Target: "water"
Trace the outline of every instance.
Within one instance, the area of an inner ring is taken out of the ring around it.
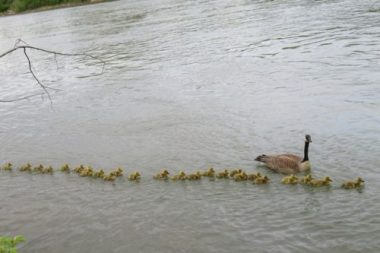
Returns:
[[[380,5],[375,1],[338,0],[334,1],[172,1],[121,1],[0,18],[0,52],[12,48],[16,39],[21,38],[32,45],[61,52],[88,52],[103,59],[107,64],[103,75],[93,75],[101,72],[101,65],[91,59],[79,57],[57,57],[29,51],[36,72],[44,83],[60,90],[51,92],[52,106],[46,96],[36,96],[23,101],[0,104],[0,162],[12,161],[16,166],[27,162],[49,164],[57,167],[67,162],[75,166],[82,163],[109,170],[121,165],[128,172],[138,170],[144,175],[140,183],[132,183],[123,179],[114,184],[57,173],[52,176],[0,172],[0,235],[23,234],[29,241],[20,247],[20,252],[326,252],[380,252],[379,180],[380,152],[380,73]],[[315,176],[329,175],[334,181],[331,189],[312,189],[299,186],[286,186],[279,183],[281,176],[268,172],[253,161],[258,154],[286,152],[301,153],[305,133],[312,135],[310,157]],[[164,166],[175,172],[181,170],[191,171],[208,166],[219,168],[237,167],[268,174],[272,180],[271,185],[261,186],[222,180],[194,182],[156,182],[151,177]],[[0,99],[11,99],[42,92],[27,72],[27,63],[21,51],[0,59]],[[362,191],[347,191],[339,189],[341,181],[361,176],[367,181]]]

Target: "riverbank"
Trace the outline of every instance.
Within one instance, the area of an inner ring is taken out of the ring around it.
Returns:
[[[17,11],[17,7],[13,6],[10,3],[9,9],[8,9],[4,11],[0,12],[0,17],[3,16],[8,16],[12,15],[25,14],[33,12],[38,12],[51,10],[55,9],[64,8],[75,7],[84,5],[95,4],[105,2],[116,1],[114,0],[91,0],[83,1],[73,0],[70,2],[60,3],[41,6],[20,11]],[[1,7],[0,5],[0,11],[1,9],[2,5]]]

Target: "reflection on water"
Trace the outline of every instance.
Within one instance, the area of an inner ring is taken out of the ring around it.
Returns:
[[[27,162],[55,165],[88,163],[94,167],[110,169],[121,165],[128,171],[139,170],[143,176],[141,183],[120,182],[110,184],[57,173],[52,176],[40,176],[0,173],[0,234],[24,234],[28,240],[21,252],[321,252],[377,252],[380,231],[378,174],[380,147],[380,91],[378,70],[380,61],[380,17],[377,2],[368,0],[308,1],[167,1],[121,1],[0,18],[0,52],[10,49],[18,37],[33,45],[62,52],[89,52],[108,62],[102,76],[91,76],[102,68],[88,59],[77,57],[57,57],[57,65],[53,56],[30,51],[35,70],[43,82],[61,90],[52,93],[53,105],[38,96],[22,102],[0,104],[1,162],[11,161],[18,165]],[[249,171],[266,171],[253,161],[257,154],[284,152],[302,153],[304,133],[311,133],[313,140],[310,151],[314,175],[330,175],[335,181],[332,189],[310,189],[302,187],[287,187],[279,183],[280,176],[269,173],[273,183],[262,187],[225,181],[179,182],[155,182],[150,177],[165,166],[173,171],[200,169],[211,165],[217,168],[242,167]],[[0,100],[41,92],[27,72],[27,64],[21,51],[0,59]],[[342,180],[360,176],[366,180],[366,187],[362,192],[341,190],[336,188]]]

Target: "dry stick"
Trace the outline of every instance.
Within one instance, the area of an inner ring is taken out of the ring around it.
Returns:
[[[106,62],[99,58],[85,53],[62,53],[54,51],[44,49],[27,45],[23,45],[19,46],[17,41],[14,48],[7,51],[2,54],[0,54],[0,58],[1,58],[19,49],[23,49],[23,50],[28,62],[29,70],[33,77],[37,82],[38,84],[44,91],[47,94],[50,101],[52,103],[51,97],[49,91],[48,93],[48,89],[56,90],[60,90],[59,89],[55,89],[45,85],[41,83],[37,77],[36,76],[32,69],[32,65],[29,57],[27,53],[26,54],[26,49],[31,49],[35,50],[40,51],[54,55],[55,59],[57,55],[66,56],[83,56],[91,58],[96,60],[102,63],[103,64],[101,73],[99,75],[103,74]],[[35,96],[37,95],[29,95],[31,96],[26,96],[18,99],[6,100],[0,100],[0,102],[12,102],[22,100]],[[22,42],[26,44],[26,43],[22,41]],[[39,95],[41,94],[36,94]]]

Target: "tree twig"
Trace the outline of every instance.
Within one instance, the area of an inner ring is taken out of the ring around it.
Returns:
[[[89,54],[85,53],[63,53],[45,49],[28,45],[24,40],[17,39],[13,48],[1,54],[0,53],[0,58],[10,54],[20,49],[22,49],[27,60],[28,64],[29,71],[30,73],[36,81],[38,85],[42,88],[44,92],[48,97],[52,104],[51,96],[48,89],[55,90],[60,90],[48,86],[43,84],[38,78],[32,68],[32,63],[28,54],[27,49],[39,51],[50,54],[53,54],[58,69],[56,57],[57,55],[62,56],[72,56],[77,57],[77,56],[90,58],[99,62],[102,64],[102,69],[101,73],[94,75],[101,75],[104,73],[104,69],[106,64],[106,62],[99,58]],[[0,102],[12,102],[26,99],[32,97],[37,95],[34,95],[26,96],[19,98],[8,100],[0,100]],[[21,46],[20,43],[24,43]],[[42,94],[37,94],[38,96]]]

